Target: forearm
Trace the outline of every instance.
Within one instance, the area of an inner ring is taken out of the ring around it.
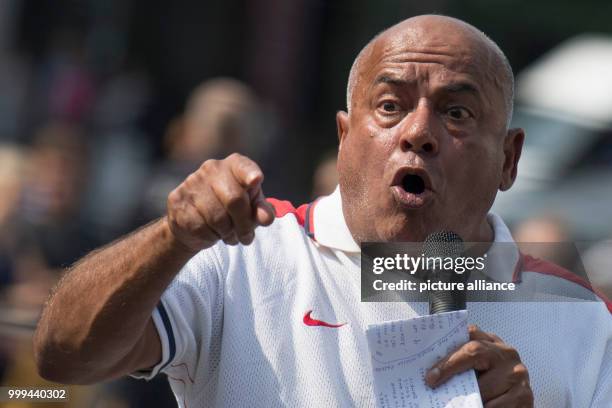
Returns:
[[[194,253],[175,240],[165,219],[161,219],[126,237],[108,246],[93,252],[73,266],[60,281],[45,307],[34,338],[35,352],[40,370],[49,377],[57,377],[57,372],[65,373],[66,381],[76,378],[91,376],[100,377],[115,370],[117,365],[129,355],[134,357],[133,349],[142,336],[148,321],[163,292],[180,269]]]

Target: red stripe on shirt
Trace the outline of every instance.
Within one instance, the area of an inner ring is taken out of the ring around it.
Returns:
[[[299,224],[303,227],[305,220],[306,212],[308,204],[301,205],[296,209],[290,201],[284,200],[280,200],[273,198],[267,198],[267,201],[272,204],[275,210],[275,216],[279,218],[284,216],[288,214],[293,214],[296,218]]]
[[[604,301],[608,309],[612,314],[612,302],[605,295],[595,288],[587,281],[580,277],[556,264],[521,253],[519,261],[513,277],[513,282],[520,282],[520,274],[523,272],[530,272],[539,273],[551,276],[555,276],[572,282],[581,286],[591,291]]]

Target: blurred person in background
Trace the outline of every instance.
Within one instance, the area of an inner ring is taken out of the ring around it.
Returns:
[[[550,214],[529,218],[521,222],[514,228],[513,235],[518,245],[523,253],[555,263],[569,270],[577,271],[575,267],[576,257],[576,252],[572,245],[573,238],[567,222],[561,217]]]
[[[82,217],[82,206],[85,190],[87,186],[88,162],[87,144],[82,129],[75,125],[64,122],[51,122],[41,127],[37,132],[28,153],[28,160],[23,191],[20,220],[24,234],[24,246],[35,248],[40,252],[46,265],[53,270],[68,266],[95,245],[91,238],[86,224]]]
[[[18,206],[22,188],[23,180],[23,154],[20,148],[10,145],[0,145],[0,300],[3,289],[12,282],[13,276],[14,260],[12,256],[17,250],[17,243],[15,239],[17,232],[14,218],[18,211]]]
[[[250,122],[250,115],[254,113],[257,107],[257,100],[252,90],[245,84],[237,80],[226,78],[216,78],[207,81],[196,87],[189,97],[184,115],[175,122],[176,131],[169,135],[169,157],[173,160],[198,166],[206,158],[222,158],[236,151],[246,151],[252,142],[248,139]]]
[[[14,273],[15,260],[13,255],[17,251],[16,232],[14,221],[14,216],[18,210],[18,204],[22,186],[23,166],[23,154],[18,147],[11,145],[0,145],[0,308],[7,304],[7,293],[14,279]],[[0,375],[1,380],[13,350],[12,341],[0,339]]]
[[[5,293],[6,300],[15,307],[26,308],[37,310],[47,297],[49,289],[56,281],[62,268],[68,266],[89,250],[95,246],[87,228],[80,216],[82,197],[85,185],[87,172],[86,168],[87,154],[81,131],[76,126],[58,122],[54,122],[45,125],[36,132],[32,145],[25,148],[22,163],[23,178],[19,192],[19,208],[12,212],[5,222],[11,225],[11,230],[13,283]]]
[[[144,205],[145,217],[149,219],[162,215],[166,207],[167,194],[206,159],[220,159],[235,151],[259,158],[264,144],[260,130],[262,112],[260,108],[260,103],[254,93],[246,84],[232,78],[215,78],[204,82],[194,89],[188,99],[184,113],[179,117],[172,120],[168,125],[164,139],[166,150],[166,160],[158,167],[146,192]]]
[[[313,185],[311,197],[313,199],[331,194],[335,189],[338,184],[337,159],[337,151],[331,151],[322,155],[320,160],[314,171],[313,180]]]

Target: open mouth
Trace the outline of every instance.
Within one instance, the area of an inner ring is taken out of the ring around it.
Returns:
[[[402,179],[401,186],[406,192],[418,195],[423,193],[426,187],[425,182],[421,176],[414,174],[406,174]]]
[[[397,171],[391,183],[392,188],[391,190],[397,203],[402,207],[409,210],[416,209],[423,207],[432,201],[434,197],[434,190],[428,174],[423,168],[411,167],[405,166]]]

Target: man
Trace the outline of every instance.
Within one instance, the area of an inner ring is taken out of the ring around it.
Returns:
[[[404,21],[378,35],[359,54],[350,73],[348,88],[348,110],[337,114],[339,142],[339,189],[329,196],[296,209],[286,202],[263,198],[263,175],[255,163],[237,154],[220,161],[208,161],[168,196],[168,216],[86,257],[69,272],[55,290],[41,318],[35,338],[35,350],[41,375],[62,382],[90,383],[129,374],[150,378],[161,371],[167,374],[180,406],[374,406],[374,397],[365,328],[370,324],[428,314],[423,303],[360,303],[359,243],[367,241],[421,241],[430,233],[444,229],[455,231],[467,241],[512,242],[511,236],[500,218],[488,212],[498,189],[507,190],[514,181],[524,135],[521,129],[507,129],[512,108],[512,73],[500,49],[478,30],[454,18],[421,15]],[[461,371],[476,369],[480,392],[486,407],[533,407],[534,397],[538,406],[601,406],[612,397],[611,347],[612,321],[602,302],[530,304],[469,303],[470,320],[496,335],[471,326],[470,341],[433,366],[424,379],[434,388]],[[543,265],[517,254],[494,271],[496,280],[529,280]]]

